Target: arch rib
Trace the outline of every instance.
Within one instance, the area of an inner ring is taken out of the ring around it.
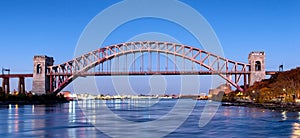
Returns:
[[[52,91],[56,93],[60,91],[79,76],[85,76],[85,74],[89,74],[88,71],[93,68],[101,64],[103,65],[106,61],[112,60],[116,57],[133,54],[140,53],[149,53],[154,52],[166,54],[169,59],[170,55],[174,56],[174,64],[176,67],[176,57],[181,57],[183,61],[187,60],[192,62],[192,64],[196,63],[198,65],[207,69],[207,74],[216,74],[227,81],[227,82],[241,91],[245,91],[238,84],[242,75],[247,76],[244,74],[250,74],[249,69],[250,65],[245,63],[237,62],[224,58],[203,50],[194,47],[168,42],[144,41],[140,42],[131,42],[118,44],[109,46],[95,50],[66,62],[58,65],[48,67],[49,71],[47,75],[51,78],[53,86],[50,86]],[[185,74],[184,71],[179,70],[177,71],[175,66],[174,70],[167,69],[163,71],[157,72],[160,73],[165,72],[165,74],[173,74],[170,72],[179,72],[179,74]],[[199,69],[194,72],[190,72],[190,74],[199,74],[203,70]],[[119,74],[127,74],[129,75],[133,72],[127,71],[129,72],[119,72]],[[235,81],[231,80],[231,77],[228,77],[228,75],[235,75]],[[154,74],[150,71],[146,71],[145,74]],[[136,72],[136,74],[141,74],[142,69],[140,72]],[[152,62],[152,55],[149,60]],[[106,71],[112,72],[112,69]],[[113,73],[118,75],[118,72]],[[98,72],[93,72],[96,74]]]

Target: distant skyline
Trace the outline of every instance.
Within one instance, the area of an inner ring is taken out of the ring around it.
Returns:
[[[81,33],[89,22],[100,12],[119,1],[115,0],[45,0],[41,1],[35,0],[1,0],[0,3],[0,44],[1,48],[0,61],[0,67],[10,68],[12,73],[32,73],[33,65],[33,55],[46,55],[54,57],[55,64],[59,64],[73,58],[75,48]],[[300,1],[296,0],[225,0],[182,0],[180,1],[190,6],[200,13],[210,24],[218,38],[221,44],[226,58],[242,62],[248,63],[248,54],[253,51],[265,51],[266,55],[266,70],[278,70],[279,65],[284,64],[284,70],[288,70],[300,66],[300,60],[298,60],[300,48]],[[166,34],[180,40],[181,43],[201,48],[201,46],[186,32],[181,28],[169,22],[162,20],[146,18],[129,22],[118,28],[105,40],[104,45],[110,45],[128,41],[139,34],[150,32],[157,32]],[[16,87],[16,80],[13,80],[12,89]],[[112,87],[107,87],[104,91],[108,91]],[[200,91],[206,91],[208,86],[206,88]],[[31,81],[27,79],[27,84]]]

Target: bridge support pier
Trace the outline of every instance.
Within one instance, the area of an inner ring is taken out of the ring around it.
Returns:
[[[248,81],[247,76],[248,75],[244,74],[244,88],[242,89],[246,90],[248,88],[247,84],[248,85],[247,79]]]
[[[25,92],[25,78],[23,77],[19,77],[18,90],[18,91],[20,94],[24,94]]]
[[[5,94],[9,94],[10,92],[10,88],[9,77],[4,77],[2,83],[2,87],[3,91]]]

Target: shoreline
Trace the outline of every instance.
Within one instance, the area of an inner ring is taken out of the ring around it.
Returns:
[[[231,101],[222,101],[221,104],[223,106],[237,106],[253,108],[268,109],[268,110],[283,111],[300,112],[300,104],[292,103],[255,103],[249,102]],[[72,100],[59,101],[55,100],[51,101],[53,100],[46,101],[48,100],[42,101],[38,100],[34,101],[21,100],[23,101],[0,101],[0,105],[18,104],[19,105],[50,105],[57,104],[68,103]]]
[[[67,103],[70,101],[0,101],[0,105],[7,105],[11,104],[26,105],[49,105],[58,104]]]
[[[258,108],[271,110],[280,111],[287,111],[296,112],[300,112],[300,104],[290,103],[260,103],[244,102],[240,102],[234,101],[236,102],[225,101],[223,102],[222,100],[222,106],[240,106],[252,108]]]
[[[42,94],[44,95],[32,95],[31,93],[19,94],[8,94],[0,93],[0,105],[18,104],[19,105],[34,105],[32,104],[41,105],[45,105],[65,103],[69,102],[70,99],[67,98],[62,95]]]

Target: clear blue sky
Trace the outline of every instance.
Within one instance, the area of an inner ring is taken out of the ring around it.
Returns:
[[[0,0],[0,45],[1,49],[0,58],[0,67],[10,68],[13,73],[31,73],[33,69],[32,59],[34,55],[45,55],[54,56],[56,64],[64,62],[73,58],[74,50],[81,33],[93,17],[106,8],[120,1],[112,0]],[[252,51],[265,51],[267,55],[266,60],[266,64],[267,70],[278,70],[279,64],[284,64],[285,69],[289,69],[294,68],[300,65],[299,55],[300,47],[300,0],[181,0],[202,14],[210,24],[218,37],[227,58],[243,62],[247,62],[248,54]],[[165,33],[179,39],[185,44],[190,45],[195,44],[186,37],[179,36],[180,29],[165,28],[161,27],[162,21],[145,19],[134,21],[120,28],[115,32],[121,35],[113,34],[104,44],[113,44],[123,42],[140,33],[147,32],[158,32]],[[143,24],[149,26],[142,28],[137,27],[137,24]]]

